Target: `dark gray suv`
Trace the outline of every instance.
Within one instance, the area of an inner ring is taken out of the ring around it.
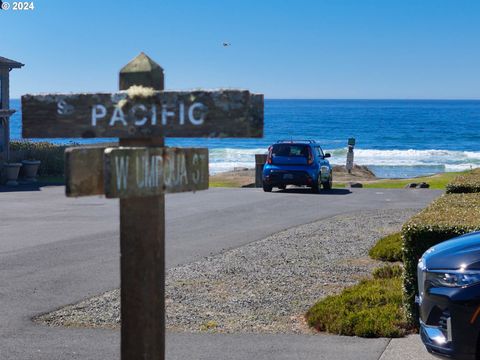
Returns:
[[[421,337],[428,351],[436,355],[461,359],[480,359],[480,353],[480,232],[473,232],[436,245],[425,252],[418,264],[418,273],[419,295],[416,300],[419,305],[420,315]]]

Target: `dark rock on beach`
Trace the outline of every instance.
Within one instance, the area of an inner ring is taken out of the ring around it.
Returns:
[[[418,188],[416,189],[424,188],[428,188],[431,186],[427,183],[425,182],[422,182],[418,183],[410,183],[406,185],[405,184],[405,188]]]

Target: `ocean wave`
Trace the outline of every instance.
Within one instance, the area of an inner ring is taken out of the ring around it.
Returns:
[[[413,149],[405,150],[383,150],[357,149],[355,152],[355,162],[362,165],[389,166],[444,166],[446,167],[463,166],[463,169],[474,167],[480,167],[480,152],[475,152],[457,151],[432,149],[428,150],[417,150]],[[336,160],[341,160],[342,156],[336,156]],[[346,149],[344,153],[346,157]]]
[[[419,150],[414,149],[402,150],[355,149],[355,155],[354,160],[356,164],[369,166],[382,167],[419,167],[423,168],[428,167],[436,168],[443,167],[445,171],[461,171],[480,167],[480,152],[443,150],[439,149]],[[223,148],[223,149],[210,149],[210,171],[212,174],[232,170],[239,167],[244,167],[253,168],[255,165],[255,154],[265,154],[268,150],[263,148],[247,149]],[[339,148],[324,151],[332,154],[330,161],[333,164],[345,164],[347,151],[346,148]]]
[[[255,168],[255,154],[267,154],[267,149],[262,148],[250,149],[218,148],[216,149],[209,149],[209,168],[210,174],[214,174],[222,172],[231,171],[237,168]]]

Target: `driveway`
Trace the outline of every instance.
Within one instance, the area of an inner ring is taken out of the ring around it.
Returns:
[[[114,330],[69,329],[44,327],[31,322],[31,317],[117,287],[119,287],[118,201],[95,197],[72,199],[64,197],[63,187],[47,187],[37,191],[0,193],[0,282],[0,359],[119,359],[119,332]],[[217,189],[194,193],[171,194],[167,196],[166,217],[166,257],[167,267],[188,263],[209,255],[250,243],[287,228],[345,213],[367,209],[422,208],[441,193],[437,191],[413,190],[339,189],[317,195],[301,191],[265,193],[259,189]],[[311,336],[289,335],[225,335],[170,333],[167,337],[167,358],[172,359],[358,359],[379,359],[388,344],[388,339],[361,339],[325,335]]]

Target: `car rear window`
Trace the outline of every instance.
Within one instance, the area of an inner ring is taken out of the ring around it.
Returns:
[[[300,144],[274,144],[272,150],[272,155],[274,156],[297,157],[303,157],[308,158],[309,155],[308,146]]]

